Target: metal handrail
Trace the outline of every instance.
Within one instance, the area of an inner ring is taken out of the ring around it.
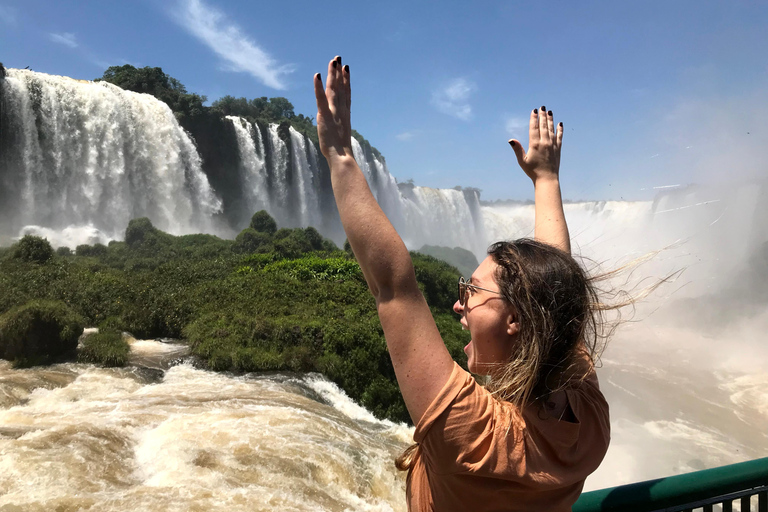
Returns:
[[[572,508],[573,512],[645,512],[685,510],[701,507],[707,508],[713,503],[732,503],[728,500],[741,498],[742,505],[749,502],[749,496],[759,495],[759,512],[764,512],[768,504],[768,457],[745,462],[679,475],[594,491],[582,494]]]

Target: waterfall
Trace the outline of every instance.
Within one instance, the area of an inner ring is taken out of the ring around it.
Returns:
[[[226,116],[226,119],[230,120],[234,126],[237,139],[237,144],[240,151],[240,169],[244,191],[249,209],[254,212],[269,207],[268,179],[266,166],[264,145],[259,127],[240,117],[234,116]]]
[[[129,219],[147,215],[160,229],[176,234],[203,232],[231,237],[245,227],[252,213],[265,208],[283,228],[313,226],[340,245],[345,240],[331,191],[328,169],[314,142],[290,126],[226,116],[215,144],[226,152],[227,159],[210,152],[210,131],[186,133],[165,104],[148,95],[128,92],[110,84],[85,82],[28,71],[9,69],[0,87],[3,110],[0,145],[0,240],[31,231],[48,237],[57,246],[121,238]],[[713,246],[700,263],[683,255],[676,262],[714,271],[736,270],[723,261],[740,261],[766,238],[756,211],[760,187],[736,189],[696,187],[661,192],[653,201],[586,201],[564,205],[575,247],[580,253],[601,261],[619,261],[688,240],[687,249]],[[466,248],[481,260],[490,242],[534,235],[534,205],[514,202],[483,204],[476,189],[436,189],[396,183],[384,160],[352,138],[353,154],[382,208],[411,250],[426,244]],[[727,258],[722,248],[740,256]],[[733,225],[745,226],[745,230],[731,229]]]
[[[151,96],[129,92],[105,82],[89,83],[23,70],[9,69],[2,90],[2,100],[9,115],[4,121],[5,134],[11,141],[5,141],[1,169],[6,195],[0,214],[17,226],[36,225],[57,229],[75,226],[89,226],[103,231],[113,238],[120,237],[130,219],[147,215],[161,229],[176,233],[188,233],[213,230],[212,218],[221,208],[221,202],[213,192],[203,171],[201,159],[191,138],[179,125],[167,105]]]
[[[319,218],[318,204],[313,169],[310,164],[307,147],[314,145],[302,135],[291,127],[290,130],[290,135],[292,143],[292,159],[299,199],[299,220],[302,227],[310,226],[314,220]]]

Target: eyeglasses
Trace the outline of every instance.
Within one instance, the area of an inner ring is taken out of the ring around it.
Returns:
[[[461,306],[464,306],[466,299],[466,295],[469,289],[481,290],[501,295],[502,292],[480,287],[472,284],[468,282],[462,277],[460,277],[458,283],[459,302]]]

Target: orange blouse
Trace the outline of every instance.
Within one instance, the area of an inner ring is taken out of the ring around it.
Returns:
[[[586,477],[599,466],[607,450],[610,437],[609,406],[599,389],[597,378],[594,370],[587,379],[566,390],[569,404],[577,422],[568,422],[547,416],[536,404],[525,408],[522,413],[510,403],[497,401],[468,373],[456,364],[448,381],[416,426],[414,439],[419,445],[418,453],[407,479],[407,498],[409,511],[537,511],[568,512],[581,493]]]

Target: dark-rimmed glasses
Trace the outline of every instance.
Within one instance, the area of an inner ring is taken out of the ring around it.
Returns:
[[[481,290],[501,295],[502,292],[480,287],[472,284],[468,282],[462,277],[460,277],[458,283],[459,302],[461,306],[465,306],[467,290],[471,288],[477,290]]]

